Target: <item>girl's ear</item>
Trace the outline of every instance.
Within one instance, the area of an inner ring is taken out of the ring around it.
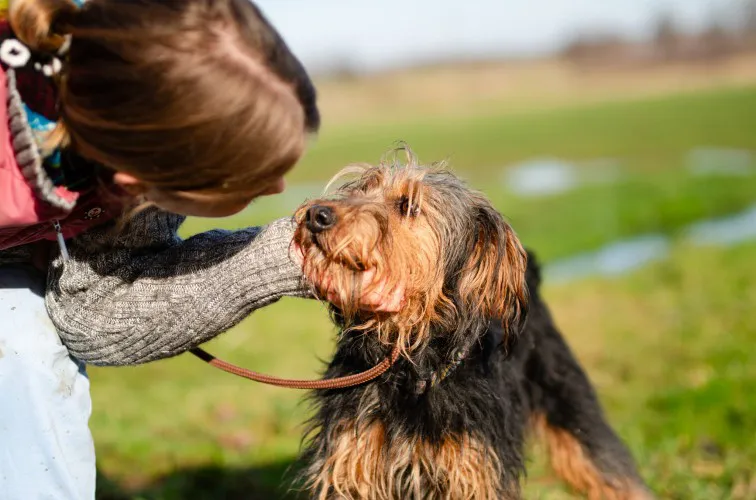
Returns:
[[[133,196],[139,196],[144,194],[149,188],[141,181],[132,175],[124,172],[116,172],[113,177],[113,181],[128,193]]]

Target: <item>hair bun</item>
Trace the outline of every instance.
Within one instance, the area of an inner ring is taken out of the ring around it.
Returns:
[[[79,8],[73,0],[11,0],[9,14],[10,23],[17,37],[28,46],[36,50],[52,53],[58,53],[67,43],[66,35]]]

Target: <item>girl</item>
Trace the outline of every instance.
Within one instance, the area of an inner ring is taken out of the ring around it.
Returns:
[[[94,498],[95,458],[88,422],[91,406],[85,365],[131,365],[177,355],[224,332],[253,311],[286,295],[307,297],[309,288],[290,249],[293,230],[290,218],[238,232],[212,231],[183,241],[176,235],[185,215],[220,217],[238,212],[257,197],[283,191],[283,177],[303,155],[307,136],[320,125],[314,88],[304,69],[272,27],[248,0],[92,0],[81,6],[70,0],[15,0],[0,27],[0,353],[0,498]],[[398,306],[397,293],[364,297],[365,306],[394,311]],[[112,223],[126,208],[129,215]]]

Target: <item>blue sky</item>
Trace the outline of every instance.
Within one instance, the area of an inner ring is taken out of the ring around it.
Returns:
[[[373,0],[258,0],[258,4],[283,34],[294,50],[312,70],[346,60],[356,69],[371,70],[449,56],[525,55],[548,52],[558,47],[578,31],[597,29],[638,37],[646,36],[660,12],[672,12],[685,29],[698,29],[713,12],[740,0]]]

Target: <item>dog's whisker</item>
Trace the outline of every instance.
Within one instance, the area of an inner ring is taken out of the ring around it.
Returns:
[[[352,164],[344,168],[332,177],[327,183],[323,191],[324,195],[329,192],[331,189],[338,181],[343,180],[348,176],[352,175],[357,176],[362,176],[365,172],[373,167],[368,164]]]

